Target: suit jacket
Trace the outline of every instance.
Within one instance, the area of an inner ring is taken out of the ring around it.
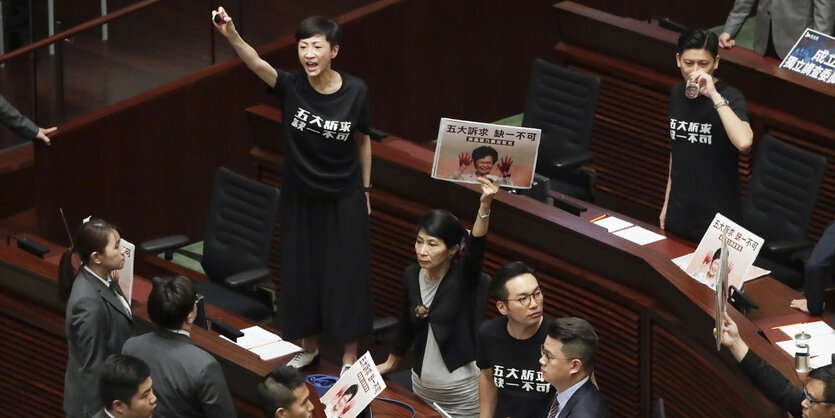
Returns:
[[[586,383],[581,386],[577,390],[571,397],[566,404],[560,411],[557,418],[609,418],[609,414],[606,402],[602,395],[590,379]]]
[[[113,291],[94,275],[82,267],[75,280],[67,303],[65,321],[68,355],[64,393],[64,410],[69,417],[90,417],[102,408],[98,387],[99,378],[104,361],[110,355],[120,353],[124,342],[129,338],[132,332],[133,322],[132,316]]]
[[[777,370],[763,360],[750,349],[739,365],[741,369],[765,396],[795,417],[802,417],[802,403],[805,398],[802,390],[794,386]]]
[[[822,311],[824,301],[825,285],[830,282],[832,276],[835,271],[835,222],[832,222],[827,228],[813,249],[811,254],[804,267],[804,292],[807,298],[807,306],[810,314],[815,315],[820,315]]]
[[[414,371],[420,376],[430,323],[444,362],[450,372],[476,359],[475,336],[478,325],[474,315],[476,303],[486,304],[486,299],[477,302],[476,298],[481,271],[485,237],[470,237],[463,260],[455,261],[442,280],[433,299],[428,317],[424,318],[416,318],[415,308],[422,303],[419,281],[420,265],[411,264],[404,272],[404,286],[406,293],[396,336],[391,349],[391,353],[402,357],[411,346],[415,353]]]
[[[104,409],[102,409],[91,418],[111,418],[105,413]]]
[[[38,132],[39,128],[29,119],[23,115],[0,94],[0,121],[20,136],[29,140],[34,139]]]
[[[786,56],[807,27],[828,34],[832,33],[835,22],[835,3],[831,0],[759,0],[755,24],[754,51],[761,55],[765,53],[768,42],[769,28],[771,28],[774,45],[778,54],[782,59]],[[736,0],[733,7],[725,23],[724,30],[735,37],[738,32],[753,7],[754,0]]]
[[[123,354],[134,356],[143,360],[150,366],[153,383],[153,390],[157,398],[157,404],[154,417],[183,417],[232,418],[236,417],[236,411],[220,365],[214,357],[195,345],[189,336],[158,328],[157,330],[143,335],[131,338],[124,344]]]

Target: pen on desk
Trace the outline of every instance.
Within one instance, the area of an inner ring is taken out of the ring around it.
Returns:
[[[592,223],[596,222],[605,218],[609,216],[607,214],[603,214],[589,221]]]
[[[788,327],[797,325],[801,325],[805,323],[802,322],[800,323],[798,323],[785,325],[774,327],[773,326],[772,330],[776,330],[784,327]]]

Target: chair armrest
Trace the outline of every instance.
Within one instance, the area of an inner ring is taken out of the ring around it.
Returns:
[[[181,235],[176,235],[145,241],[139,244],[139,249],[144,252],[156,253],[173,250],[184,246],[189,243],[188,237]]]
[[[373,127],[371,127],[370,130],[370,138],[375,141],[379,142],[381,141],[389,135],[385,132],[380,130]]]
[[[811,247],[814,245],[810,242],[805,240],[799,241],[791,241],[786,240],[782,241],[765,242],[765,246],[768,251],[777,254],[792,254]]]
[[[586,153],[578,155],[567,157],[550,161],[551,166],[562,170],[566,169],[575,168],[592,162],[594,156],[590,153]]]
[[[398,318],[394,317],[378,317],[373,319],[373,327],[372,329],[374,334],[382,333],[387,331],[395,327],[398,322]]]
[[[259,281],[269,278],[272,272],[267,268],[257,268],[255,269],[247,270],[226,278],[224,282],[228,287],[237,288],[247,285],[253,284]]]

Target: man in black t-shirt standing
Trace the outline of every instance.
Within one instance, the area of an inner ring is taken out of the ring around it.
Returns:
[[[479,382],[480,418],[530,417],[541,416],[547,409],[554,392],[550,384],[544,380],[539,363],[540,349],[547,335],[547,329],[551,320],[543,316],[543,296],[533,270],[522,262],[516,261],[503,266],[494,276],[491,285],[491,294],[502,317],[482,323],[477,336],[478,353],[477,364],[481,371]]]
[[[685,81],[679,83],[672,88],[669,107],[671,148],[671,155],[665,200],[659,219],[661,227],[676,235],[699,242],[717,211],[740,224],[741,204],[738,167],[738,152],[748,152],[754,136],[748,121],[745,99],[739,91],[713,75],[719,64],[718,39],[715,34],[698,29],[691,29],[680,36],[678,43],[677,64]]]

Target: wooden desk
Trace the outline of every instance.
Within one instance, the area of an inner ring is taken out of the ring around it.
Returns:
[[[630,218],[586,203],[588,211],[579,218],[527,197],[500,192],[494,201],[484,269],[490,274],[510,260],[521,260],[536,268],[544,293],[546,313],[555,316],[579,316],[590,320],[601,337],[596,372],[601,389],[616,416],[648,415],[653,400],[663,396],[674,416],[686,416],[698,411],[709,416],[776,414],[776,407],[765,399],[739,371],[735,361],[725,352],[717,353],[713,336],[713,292],[681,271],[670,259],[693,251],[691,246],[672,238],[643,247],[626,241],[588,222],[603,212]],[[450,210],[466,223],[471,222],[479,194],[474,186],[430,180],[431,154],[408,140],[392,137],[373,145],[372,238],[372,283],[376,315],[396,315],[403,293],[397,284],[401,270],[413,260],[413,224],[422,213],[435,206]],[[759,336],[755,325],[731,308],[731,313],[751,348],[799,385],[792,362]],[[279,154],[256,147],[250,152],[263,182],[280,184]],[[794,292],[768,277],[749,283],[753,295],[760,290],[777,293]],[[656,226],[635,222],[644,227],[662,233]]]
[[[57,263],[64,248],[33,236],[26,236],[50,248],[49,252],[43,260],[4,243],[0,244],[0,325],[9,335],[0,340],[0,358],[4,359],[4,367],[0,369],[0,394],[16,397],[15,408],[6,408],[17,416],[57,416],[62,413],[63,383],[67,352],[64,330],[64,305],[57,296]],[[219,337],[217,333],[194,326],[191,331],[191,337],[198,346],[210,353],[220,362],[241,417],[262,416],[257,404],[255,386],[276,364],[286,363],[290,355],[265,362],[255,354]],[[140,276],[135,276],[132,303],[136,335],[153,329],[146,310],[146,301],[151,289],[150,281]],[[387,388],[381,395],[411,404],[424,416],[437,416],[434,410],[420,402],[414,395],[404,392],[402,388]],[[236,328],[242,329],[253,325],[250,321],[211,305],[206,304],[209,317],[222,319]],[[382,412],[380,416],[397,417],[411,416],[405,410],[381,401],[373,401],[373,408]],[[314,415],[318,418],[325,417],[319,405]]]

